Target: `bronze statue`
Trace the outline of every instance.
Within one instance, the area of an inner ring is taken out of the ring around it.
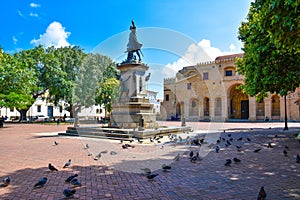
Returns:
[[[137,55],[139,60],[137,61],[141,62],[141,55],[140,55],[142,44],[138,42],[136,34],[136,27],[133,20],[132,21],[131,20],[132,24],[130,27],[131,33],[130,31],[129,40],[127,46],[127,50],[126,52],[128,53],[126,61],[123,62],[128,63],[133,61],[136,61],[136,56],[133,54],[136,53]]]

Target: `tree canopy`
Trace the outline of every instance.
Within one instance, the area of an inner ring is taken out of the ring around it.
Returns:
[[[300,86],[300,27],[300,2],[297,0],[255,0],[251,5],[246,21],[240,25],[238,38],[244,43],[244,55],[242,59],[238,59],[237,64],[238,70],[240,74],[244,75],[244,84],[242,88],[245,92],[251,96],[256,96],[260,99],[266,96],[267,92],[279,94],[285,96],[289,92],[294,92],[296,88]]]
[[[21,119],[26,119],[26,113],[38,97],[42,97],[49,102],[53,102],[56,106],[62,100],[69,104],[69,110],[72,116],[77,114],[82,107],[88,107],[95,104],[104,103],[102,93],[107,94],[102,88],[104,83],[107,79],[116,78],[119,72],[111,59],[105,56],[98,54],[86,54],[79,46],[57,48],[49,47],[45,49],[40,45],[32,49],[23,50],[12,55],[5,53],[0,47],[0,78],[2,85],[0,89],[0,107],[17,108],[21,114]]]

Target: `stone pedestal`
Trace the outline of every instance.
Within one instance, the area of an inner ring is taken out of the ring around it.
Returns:
[[[144,128],[157,128],[156,115],[153,111],[153,105],[149,103],[149,99],[147,97],[146,87],[146,83],[150,76],[150,74],[146,75],[146,71],[148,70],[148,66],[142,63],[125,63],[117,66],[121,73],[120,82],[121,86],[120,91],[120,97],[118,103],[113,105],[113,110],[111,116],[111,125],[120,128],[139,128],[139,123],[142,116],[144,120]]]

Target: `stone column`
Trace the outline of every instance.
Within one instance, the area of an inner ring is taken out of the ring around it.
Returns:
[[[256,119],[256,101],[255,97],[249,97],[249,120],[251,121],[255,121]]]
[[[266,98],[264,99],[265,105],[265,117],[269,117],[267,118],[271,119],[272,112],[271,114],[272,105],[271,98]]]

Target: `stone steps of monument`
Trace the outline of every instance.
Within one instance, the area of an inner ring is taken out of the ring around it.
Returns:
[[[128,130],[114,129],[110,129],[110,130],[99,128],[77,127],[68,127],[68,130],[67,128],[66,133],[61,133],[60,135],[74,136],[87,137],[92,137],[106,139],[117,139],[130,140],[133,138],[133,134],[129,133],[129,131]]]

